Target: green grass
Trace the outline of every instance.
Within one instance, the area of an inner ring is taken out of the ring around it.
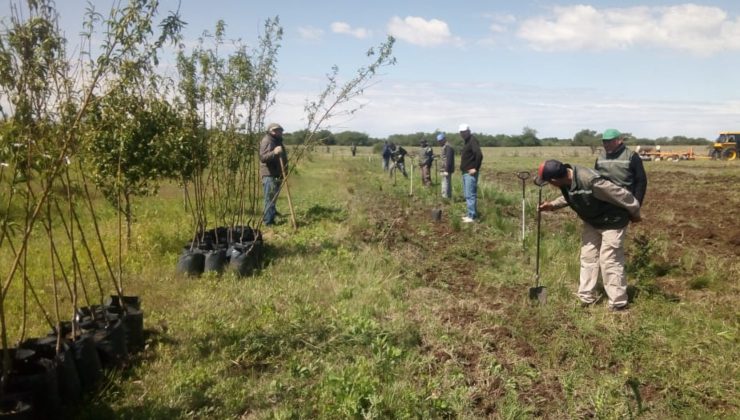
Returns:
[[[142,297],[149,334],[147,350],[132,359],[129,368],[112,373],[104,391],[87,400],[77,414],[80,418],[525,418],[733,418],[740,404],[737,391],[738,358],[737,263],[720,259],[705,266],[692,262],[702,251],[666,267],[660,257],[671,244],[667,238],[652,238],[634,253],[643,259],[630,259],[630,284],[637,292],[628,315],[610,315],[603,304],[583,311],[576,303],[580,224],[566,211],[550,214],[543,220],[541,281],[548,289],[548,304],[541,306],[529,303],[526,292],[534,283],[535,213],[538,189],[526,183],[526,239],[521,243],[521,184],[513,172],[534,169],[543,157],[521,149],[517,156],[487,155],[481,190],[481,224],[460,224],[463,209],[459,173],[453,177],[453,199],[447,203],[438,198],[438,186],[428,191],[415,182],[413,197],[405,180],[391,183],[371,156],[316,153],[289,182],[299,227],[294,233],[288,220],[265,230],[268,265],[251,277],[213,276],[190,278],[174,275],[176,258],[191,232],[176,189],[166,186],[158,197],[139,200],[132,249],[124,254],[126,291]],[[9,306],[11,330],[16,332],[21,313],[20,288],[14,285]],[[44,283],[44,256],[38,256],[31,278],[44,290],[44,302],[51,303],[50,286]],[[101,204],[104,233],[114,247],[116,227],[114,213]],[[31,332],[46,331],[37,310],[29,310]],[[678,299],[674,290],[664,290],[665,275],[682,285]],[[430,209],[442,208],[442,223],[433,222]],[[283,195],[277,207],[286,217],[289,209]],[[552,199],[556,191],[546,188],[543,195]],[[588,165],[592,156],[575,156]]]

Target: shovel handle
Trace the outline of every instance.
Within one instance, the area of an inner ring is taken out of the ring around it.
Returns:
[[[541,233],[541,210],[539,209],[539,205],[542,201],[542,187],[539,188],[538,197],[537,222],[537,228],[536,251],[536,271],[535,269],[536,286],[539,286],[539,280],[540,276],[539,271],[540,251]]]

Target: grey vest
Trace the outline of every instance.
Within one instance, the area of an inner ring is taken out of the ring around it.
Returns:
[[[634,177],[629,167],[634,153],[625,146],[618,155],[608,158],[604,151],[597,159],[595,167],[600,174],[620,186],[625,188],[631,192],[634,192]]]
[[[602,201],[593,196],[592,186],[595,181],[603,177],[597,172],[589,168],[573,166],[573,181],[570,187],[561,187],[561,191],[564,197],[570,206],[579,216],[583,220],[598,229],[618,229],[627,226],[629,222],[629,214],[627,210],[607,202]]]

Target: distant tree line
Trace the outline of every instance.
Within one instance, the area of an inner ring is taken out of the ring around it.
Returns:
[[[601,146],[600,132],[589,129],[580,130],[571,138],[557,138],[553,137],[539,138],[535,129],[528,127],[524,127],[521,133],[512,135],[504,134],[495,135],[473,132],[482,147],[577,146]],[[364,133],[355,131],[345,131],[334,133],[328,130],[322,130],[316,134],[320,144],[329,146],[333,145],[348,146],[354,145],[361,146],[370,146],[379,145],[386,141],[399,145],[410,146],[418,146],[422,140],[426,140],[433,144],[436,140],[437,132],[418,132],[410,134],[393,134],[385,138],[373,138]],[[634,145],[704,145],[711,140],[705,138],[680,136],[666,137],[660,137],[656,139],[634,137],[631,133],[623,133],[625,137],[625,142]],[[305,129],[284,134],[284,143],[294,145],[303,144],[309,133]],[[457,132],[446,133],[448,142],[454,145],[462,144],[462,140]]]

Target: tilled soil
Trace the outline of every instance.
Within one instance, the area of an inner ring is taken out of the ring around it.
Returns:
[[[399,254],[408,261],[427,260],[425,264],[410,264],[407,275],[417,277],[423,286],[411,291],[410,301],[428,302],[432,309],[411,305],[410,316],[423,324],[423,317],[434,316],[440,324],[462,336],[471,345],[450,350],[430,337],[423,338],[422,350],[431,356],[433,370],[442,371],[449,362],[462,367],[467,385],[472,390],[471,401],[477,414],[483,417],[495,414],[497,403],[505,393],[505,385],[496,377],[490,375],[490,360],[496,360],[504,370],[512,367],[514,361],[526,360],[533,366],[539,361],[532,346],[503,325],[492,325],[489,321],[491,314],[532,324],[518,326],[533,331],[540,327],[535,320],[522,319],[519,307],[510,303],[522,300],[522,287],[485,285],[476,279],[477,264],[471,262],[469,257],[450,250],[450,245],[475,240],[482,253],[494,251],[498,245],[483,234],[478,234],[479,226],[454,230],[446,213],[440,223],[433,223],[429,209],[399,206],[395,198],[381,194],[376,196],[368,212],[372,228],[357,233],[366,242],[380,242],[391,252]],[[658,172],[650,175],[648,191],[643,209],[643,221],[630,227],[630,237],[642,236],[651,240],[665,240],[668,246],[660,257],[663,265],[674,266],[687,251],[696,254],[701,262],[694,269],[702,271],[704,261],[734,261],[740,253],[740,178],[718,174],[698,175],[680,170],[673,172]],[[531,406],[542,407],[546,401],[562,401],[564,391],[557,377],[542,375],[518,392],[519,400]],[[564,210],[548,221],[548,229],[556,229],[571,216]],[[670,294],[682,294],[687,288],[686,282],[669,281],[665,286]],[[595,349],[603,344],[597,338],[580,337],[593,343]],[[501,210],[515,218],[520,214],[517,208]],[[568,355],[564,355],[559,362],[567,369]],[[545,338],[549,331],[539,331]],[[542,412],[535,415],[547,417],[547,413]],[[613,371],[617,366],[604,366]]]

